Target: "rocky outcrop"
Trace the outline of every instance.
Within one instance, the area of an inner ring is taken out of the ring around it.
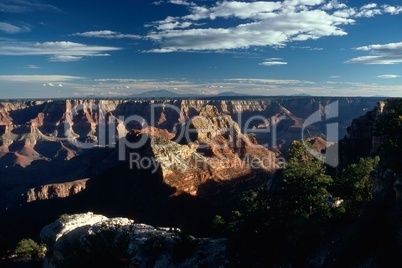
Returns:
[[[362,215],[354,219],[351,224],[337,234],[331,234],[326,242],[322,244],[316,254],[305,266],[312,267],[342,267],[346,266],[363,267],[376,267],[389,266],[398,261],[402,248],[402,178],[400,157],[401,153],[401,127],[402,103],[401,99],[390,99],[376,103],[376,107],[365,114],[353,120],[350,126],[347,130],[348,134],[339,143],[340,166],[338,168],[338,178],[342,176],[341,170],[350,164],[358,162],[360,158],[379,156],[381,161],[370,175],[370,180],[373,185],[372,192],[372,199],[364,208]]]
[[[310,144],[312,148],[313,149],[320,153],[321,153],[326,151],[328,147],[332,146],[335,143],[329,142],[320,137],[313,137],[311,138],[306,139],[306,142]]]
[[[151,149],[153,154],[155,155],[155,159],[161,168],[163,176],[163,181],[168,185],[176,189],[176,194],[179,194],[183,192],[193,195],[197,195],[198,187],[210,179],[214,179],[214,171],[205,157],[197,152],[196,148],[187,145],[183,145],[156,137],[151,137],[151,143],[153,144]]]
[[[194,117],[187,123],[181,125],[181,134],[176,134],[177,137],[173,140],[166,139],[166,132],[148,127],[144,130],[132,132],[128,138],[129,140],[142,139],[138,136],[145,134],[150,135],[150,141],[141,149],[130,153],[130,164],[134,169],[149,168],[148,164],[155,161],[154,165],[160,166],[163,176],[163,181],[168,185],[176,189],[176,194],[184,192],[192,195],[207,196],[211,193],[199,191],[199,187],[211,180],[218,185],[223,184],[233,184],[249,180],[253,180],[260,184],[279,167],[276,154],[242,133],[239,126],[230,116],[218,111],[217,106],[207,105],[200,110],[198,115]]]
[[[339,143],[340,153],[340,160],[341,168],[356,162],[359,158],[368,156],[379,155],[381,159],[380,166],[372,178],[374,185],[374,192],[379,193],[389,192],[393,189],[395,192],[397,200],[402,200],[401,173],[399,168],[400,158],[400,150],[398,145],[394,145],[392,149],[385,145],[390,138],[394,139],[400,135],[397,127],[393,129],[392,137],[385,137],[378,132],[379,125],[385,122],[380,122],[391,114],[397,117],[400,115],[395,114],[395,110],[399,108],[401,104],[400,99],[391,99],[384,101],[379,101],[374,109],[359,117],[353,120],[350,127],[346,128],[348,133]],[[389,117],[388,127],[395,127],[391,124],[398,124],[398,122]]]
[[[35,188],[30,189],[27,193],[27,202],[30,202],[40,200],[46,200],[56,198],[63,198],[71,196],[76,194],[84,190],[85,190],[87,182],[90,179],[86,178],[79,180],[70,182],[54,184],[43,185]]]
[[[159,129],[155,127],[151,126],[149,126],[138,130],[134,130],[138,136],[138,134],[147,134],[151,136],[159,137],[160,138],[169,140],[173,139],[176,135],[173,133],[171,133],[165,129]]]
[[[47,246],[47,252],[44,264],[45,268],[58,267],[86,267],[94,267],[98,265],[105,267],[127,266],[134,267],[224,267],[228,265],[227,256],[227,243],[225,239],[196,238],[183,235],[179,229],[173,228],[156,228],[149,225],[141,224],[125,218],[109,218],[89,212],[84,214],[62,215],[57,221],[44,227],[40,234],[41,238]]]

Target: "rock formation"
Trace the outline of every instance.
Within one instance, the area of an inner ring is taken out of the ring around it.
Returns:
[[[150,132],[148,126],[147,131],[135,131],[130,135],[137,136],[144,133],[151,137],[147,151],[142,148],[139,152],[132,152],[130,158],[132,166],[138,169],[144,168],[150,162],[156,161],[155,165],[160,165],[163,175],[163,179],[166,184],[177,189],[177,193],[185,192],[189,194],[203,196],[209,194],[199,192],[198,187],[210,180],[220,182],[231,183],[232,179],[242,178],[242,180],[254,179],[259,171],[259,177],[263,177],[275,171],[278,167],[276,155],[268,149],[255,143],[247,136],[242,134],[239,126],[230,116],[220,113],[216,107],[211,105],[207,105],[200,110],[199,114],[190,120],[187,124],[182,126],[183,132],[178,136],[183,136],[172,141],[165,138],[165,132],[157,131],[153,127]],[[150,156],[154,156],[153,160],[146,161]]]
[[[63,198],[74,195],[86,189],[86,183],[90,179],[86,178],[84,179],[70,182],[54,184],[43,185],[35,188],[30,189],[27,194],[27,202],[30,202],[38,200],[46,200],[54,198]]]
[[[225,239],[196,238],[183,235],[179,229],[173,228],[156,228],[149,225],[137,223],[126,218],[109,218],[89,212],[84,214],[62,215],[59,219],[43,228],[40,235],[47,247],[47,252],[44,264],[44,268],[59,267],[80,267],[101,265],[105,267],[115,264],[139,267],[224,267],[228,265],[227,254],[227,243]]]

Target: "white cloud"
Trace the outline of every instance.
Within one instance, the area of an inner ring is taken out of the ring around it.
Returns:
[[[15,82],[28,83],[26,82],[33,83],[31,82],[40,83],[49,83],[66,82],[76,80],[80,80],[84,78],[82,77],[75,76],[61,75],[0,75],[0,81],[3,82]]]
[[[333,0],[329,2],[324,5],[323,5],[322,9],[327,10],[338,9],[342,9],[347,8],[347,5],[343,3],[339,3],[339,1],[335,0]]]
[[[49,56],[49,61],[54,62],[72,62],[81,60],[83,57],[83,56],[65,55],[54,55],[50,57]],[[105,56],[107,55],[105,54],[104,54]]]
[[[36,65],[30,64],[32,65],[28,65],[21,67],[18,68],[20,69],[40,69],[40,67]]]
[[[355,9],[353,8],[346,8],[344,9],[336,10],[332,15],[337,17],[344,18],[353,18],[357,13]]]
[[[376,3],[372,3],[362,6],[354,15],[357,17],[364,17],[368,18],[372,17],[376,15],[381,15],[385,13],[387,13],[393,15],[397,15],[402,12],[402,6],[392,6],[387,4],[383,5],[380,8]]]
[[[353,23],[348,19],[333,17],[322,11],[312,11],[290,14],[274,14],[272,18],[259,21],[242,24],[232,28],[209,28],[161,31],[156,31],[149,34],[148,37],[162,45],[162,48],[153,50],[155,52],[189,51],[202,50],[219,50],[243,48],[248,48],[252,46],[263,46],[282,47],[288,42],[293,41],[302,41],[310,39],[317,39],[323,36],[338,35],[346,35],[346,33],[335,25],[339,23]]]
[[[325,2],[325,0],[285,0],[284,3],[285,6],[313,6],[321,4]]]
[[[356,50],[369,51],[374,51],[372,50],[380,51],[401,50],[402,48],[402,42],[398,42],[400,43],[392,43],[386,44],[380,45],[382,44],[377,44],[365,46],[360,47],[356,48]]]
[[[101,78],[97,79],[94,79],[95,82],[104,83],[111,83],[109,82],[118,83],[134,83],[145,82],[149,82],[156,81],[153,79],[138,79],[120,78]]]
[[[293,80],[285,79],[287,80],[271,79],[266,79],[246,78],[234,78],[232,79],[225,79],[224,81],[240,83],[241,84],[258,84],[263,85],[268,84],[279,85],[290,84],[288,85],[301,84],[306,84],[310,85],[315,83],[311,81],[301,80]]]
[[[373,17],[376,15],[380,15],[383,14],[384,10],[384,9],[377,8],[377,4],[375,3],[371,3],[361,7],[355,16],[358,17],[364,17],[368,18]]]
[[[384,12],[389,13],[392,15],[396,15],[402,12],[402,7],[400,6],[396,7],[388,5],[383,5]]]
[[[125,39],[123,38],[132,39],[139,39],[142,37],[138,35],[128,34],[123,34],[119,32],[116,32],[108,30],[102,30],[100,31],[91,31],[80,33],[75,33],[71,35],[73,36],[92,37],[98,38],[115,39]]]
[[[283,59],[281,58],[269,58],[265,59],[265,61],[280,61]]]
[[[377,78],[392,79],[402,77],[399,75],[387,74],[389,75],[378,75]]]
[[[37,55],[48,56],[50,61],[65,62],[73,61],[77,61],[85,57],[108,56],[110,55],[105,52],[120,50],[121,48],[116,47],[98,46],[92,46],[66,41],[62,41],[58,42],[47,42],[41,43],[19,42],[0,42],[0,55],[11,56],[16,56]]]
[[[160,0],[156,1],[151,4],[156,5],[158,6],[162,4],[167,3],[178,5],[188,6],[195,5],[193,2],[189,2],[186,0]]]
[[[48,87],[63,87],[63,84],[60,83],[58,84],[57,85],[50,82],[49,83],[45,84],[47,83],[43,84],[44,87],[50,86]]]
[[[325,49],[323,48],[317,47],[303,46],[291,46],[292,49],[302,49],[314,51],[321,51]]]
[[[23,25],[19,26],[15,25],[5,22],[0,22],[0,31],[10,34],[15,34],[25,32],[30,32],[31,30],[29,26],[25,25]]]
[[[360,10],[372,9],[377,7],[377,4],[375,3],[369,3],[371,4],[367,4],[361,7],[360,6]]]
[[[262,61],[259,65],[268,66],[280,65],[284,65],[288,64],[281,59],[283,58],[268,58],[270,59],[266,59],[263,63]]]
[[[174,4],[179,5],[183,5],[187,6],[192,5],[194,4],[185,0],[169,0],[168,2]]]
[[[38,0],[2,0],[0,3],[0,12],[15,13],[27,13],[37,11],[59,11],[61,10],[52,5],[43,3],[42,1]]]
[[[274,11],[279,10],[283,5],[279,2],[263,2],[261,1],[253,2],[224,1],[223,2],[219,2],[214,6],[209,9],[204,7],[195,6],[191,8],[193,13],[184,17],[189,19],[196,20],[204,19],[208,18],[213,20],[219,17],[226,18],[231,17],[235,17],[243,19],[251,18],[256,16],[260,16],[264,14],[268,14]]]
[[[402,63],[402,42],[397,43],[376,44],[354,48],[355,50],[362,51],[368,51],[370,55],[366,56],[362,56],[350,59],[344,63],[376,64],[395,64]]]
[[[176,20],[174,17],[170,17],[170,16],[165,19],[166,20],[159,21],[155,24],[157,25],[156,28],[158,30],[164,30],[177,29],[186,28],[190,27],[193,23],[188,21],[181,22],[177,21]]]
[[[276,46],[282,45],[288,38],[283,32],[267,31],[263,34],[260,35],[256,34],[266,27],[261,23],[251,23],[240,25],[235,28],[230,28],[226,29],[222,28],[195,29],[181,30],[171,30],[148,35],[150,38],[156,41],[163,41],[163,48],[152,50],[155,52],[191,51],[200,50],[220,50],[242,48],[247,48],[251,46],[263,46],[267,45]]]

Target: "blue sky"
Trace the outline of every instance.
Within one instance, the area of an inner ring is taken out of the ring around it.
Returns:
[[[225,91],[232,91],[249,94],[272,95],[308,94],[323,96],[371,96],[375,95],[402,96],[402,0],[379,1],[309,0],[262,1],[248,1],[124,0],[109,1],[47,0],[0,0],[0,98],[39,98],[95,96],[125,96],[150,90],[165,89],[181,93],[214,94]]]

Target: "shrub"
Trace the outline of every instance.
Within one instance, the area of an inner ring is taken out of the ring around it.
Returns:
[[[39,257],[43,257],[45,249],[44,245],[40,245],[31,239],[22,239],[17,245],[17,246],[14,252],[18,257],[19,258],[30,258],[34,260],[38,258]]]

